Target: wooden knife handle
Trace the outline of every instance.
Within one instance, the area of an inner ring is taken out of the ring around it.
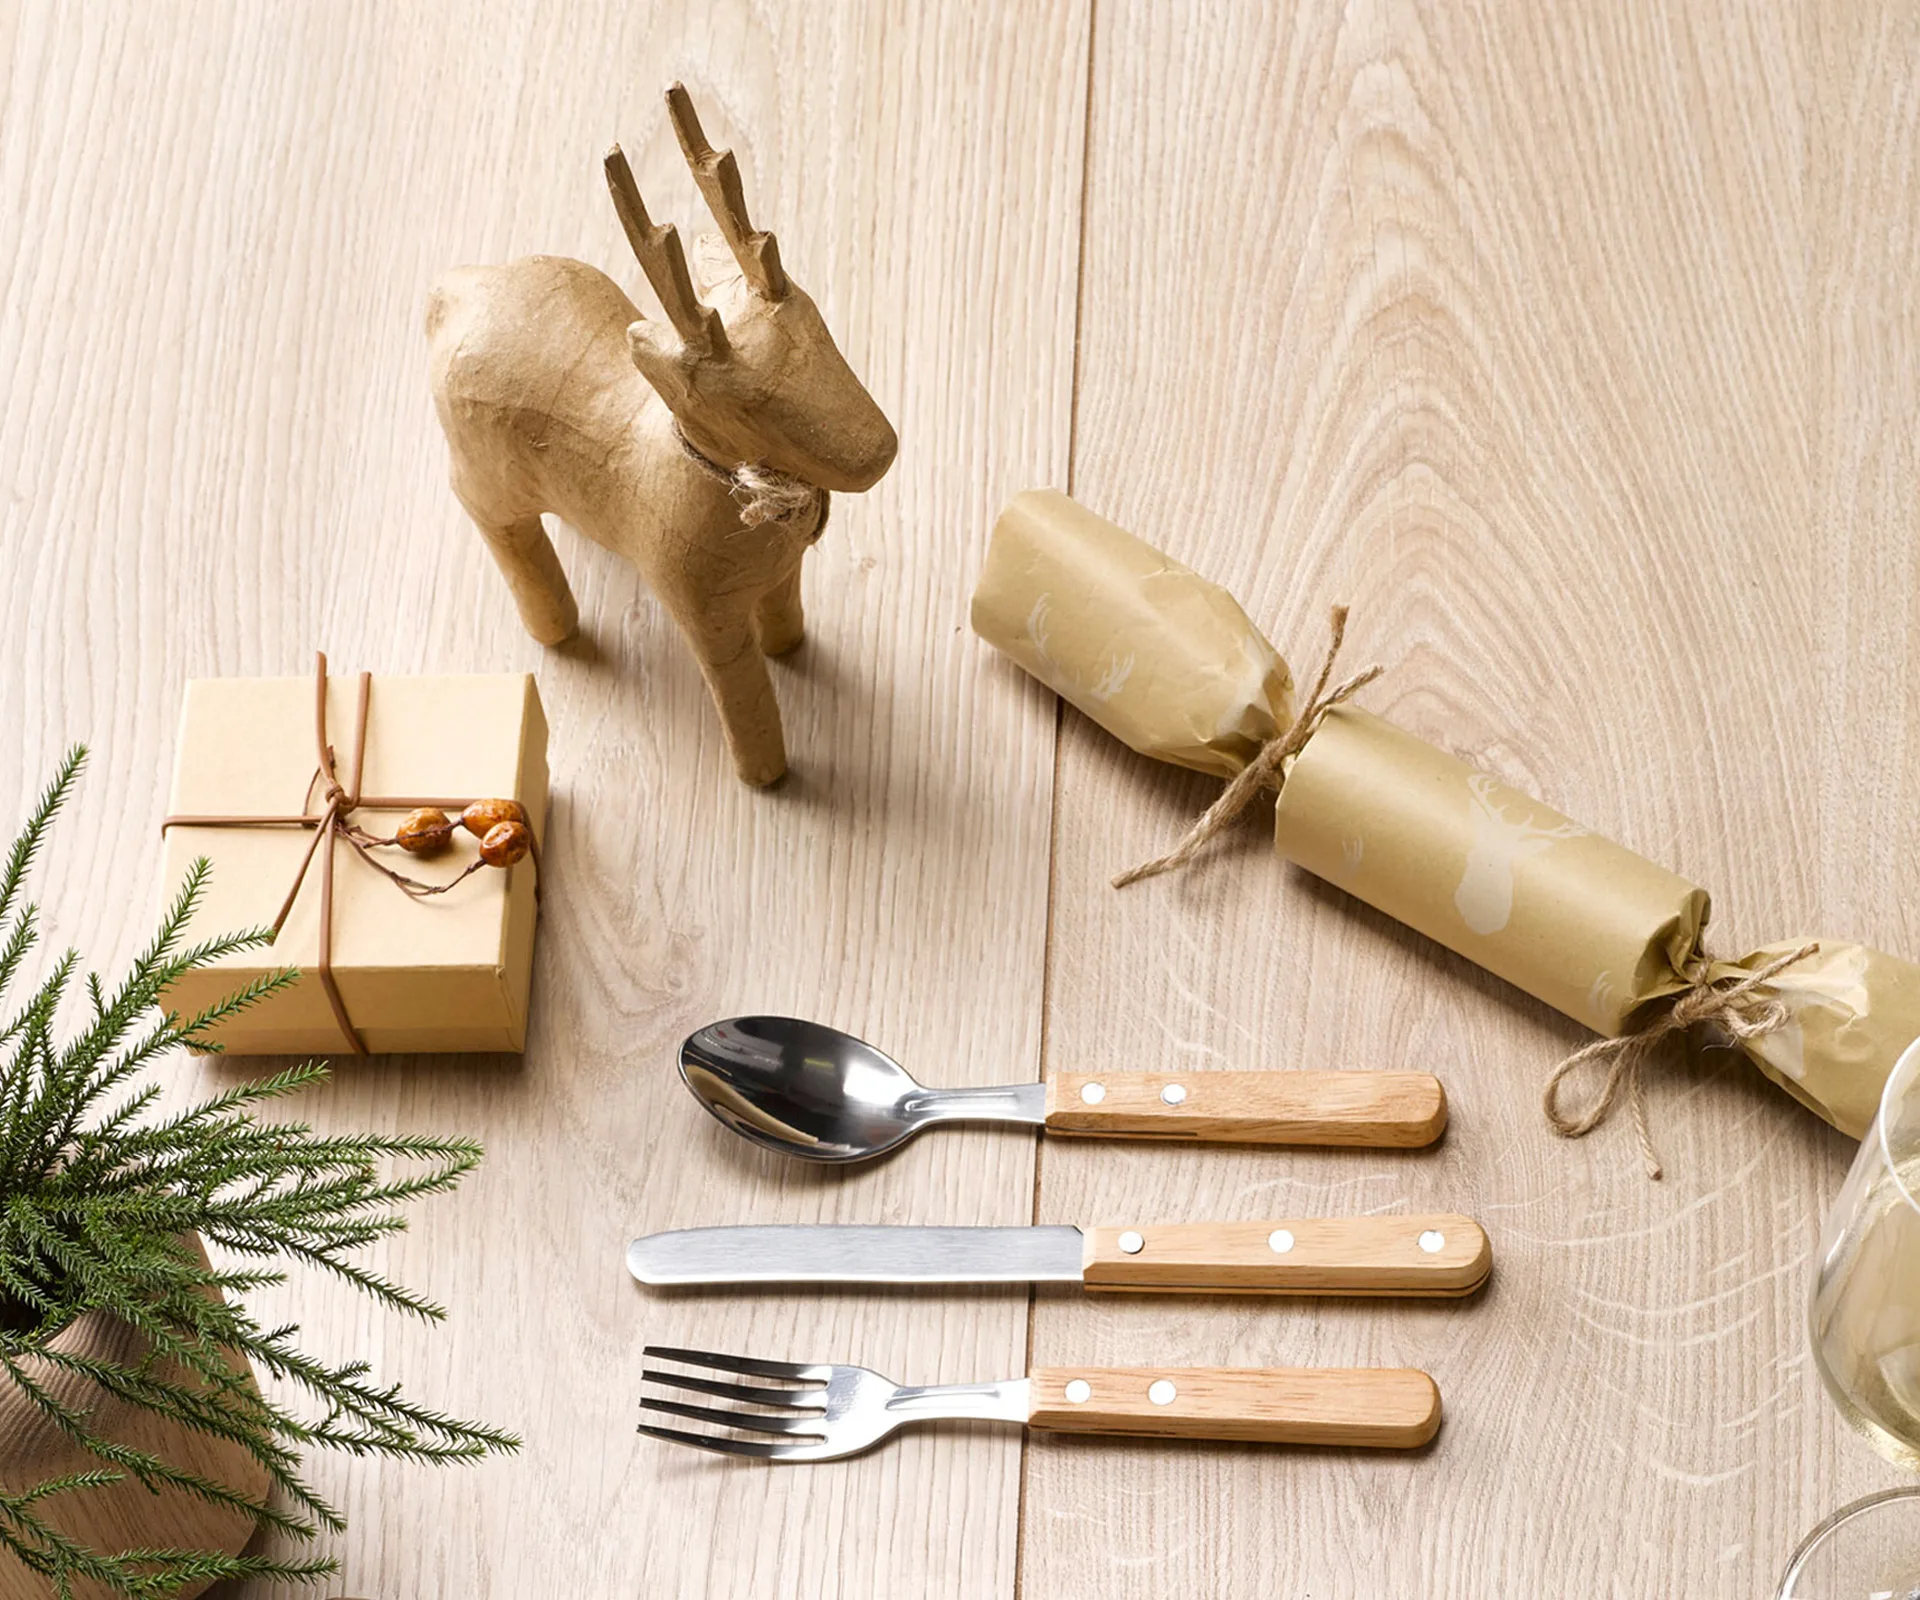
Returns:
[[[1047,1083],[1045,1127],[1049,1134],[1174,1139],[1202,1142],[1411,1148],[1432,1144],[1447,1124],[1447,1099],[1440,1081],[1428,1074],[1366,1071],[1210,1071],[1194,1073],[1060,1074]]]
[[[1084,1283],[1089,1290],[1354,1295],[1460,1296],[1476,1291],[1491,1270],[1491,1248],[1485,1232],[1465,1215],[1393,1215],[1347,1218],[1298,1218],[1253,1222],[1120,1225],[1090,1229],[1085,1232]]]
[[[1343,1447],[1415,1448],[1428,1442],[1438,1429],[1442,1409],[1437,1387],[1426,1373],[1410,1369],[1133,1368],[1039,1368],[1030,1375],[1030,1426],[1061,1432],[1152,1436]]]

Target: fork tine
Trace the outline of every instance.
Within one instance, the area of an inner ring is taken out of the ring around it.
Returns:
[[[642,1409],[668,1413],[724,1428],[778,1435],[796,1435],[822,1440],[826,1437],[824,1418],[817,1414],[799,1417],[787,1417],[700,1406],[647,1397],[641,1401]]]
[[[824,1384],[831,1378],[831,1365],[808,1365],[778,1362],[673,1347],[645,1346],[642,1356],[748,1375],[800,1382]]]
[[[824,1393],[818,1388],[790,1390],[722,1382],[654,1369],[645,1369],[642,1380],[718,1397],[763,1405],[815,1411],[823,1411]]]
[[[782,1459],[803,1453],[808,1447],[781,1444],[770,1441],[752,1441],[700,1434],[642,1424],[637,1431],[656,1438],[718,1453],[764,1459]]]

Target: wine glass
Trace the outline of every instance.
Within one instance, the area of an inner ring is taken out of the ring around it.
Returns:
[[[1809,1315],[1813,1354],[1826,1387],[1848,1422],[1888,1459],[1907,1470],[1920,1470],[1920,1191],[1920,1040],[1901,1055],[1884,1089],[1881,1104],[1826,1223]]]
[[[1920,1600],[1920,1486],[1887,1490],[1861,1499],[1833,1514],[1812,1530],[1790,1560],[1776,1600]]]
[[[1885,1087],[1879,1109],[1826,1222],[1809,1310],[1809,1327],[1816,1367],[1842,1415],[1873,1447],[1899,1467],[1920,1471],[1920,1039],[1903,1052]],[[1920,1600],[1920,1485],[1873,1494],[1836,1512],[1812,1530],[1788,1564],[1778,1600]]]

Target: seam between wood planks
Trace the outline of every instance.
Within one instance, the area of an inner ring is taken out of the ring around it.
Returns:
[[[1087,0],[1086,69],[1083,84],[1082,166],[1078,202],[1066,476],[1066,490],[1070,495],[1075,488],[1081,373],[1082,322],[1085,304],[1085,273],[1091,166],[1096,34],[1098,0]],[[1053,981],[1054,918],[1061,795],[1060,753],[1065,713],[1064,701],[1055,699],[1047,858],[1048,864],[1038,1071],[1042,1082],[1047,1080],[1050,1055],[1050,1023]],[[1012,1598],[1023,1600],[1028,1488],[1031,1434],[1023,1430],[1020,1446]],[[1039,1225],[1046,1143],[1043,1131],[1035,1141],[1030,1223]],[[1026,1295],[1025,1369],[1032,1371],[1036,1331],[1037,1289],[1030,1284]]]

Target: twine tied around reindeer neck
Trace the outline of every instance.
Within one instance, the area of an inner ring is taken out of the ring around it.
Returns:
[[[1328,684],[1344,639],[1349,608],[1339,604],[1330,610],[1330,643],[1313,686],[1291,726],[1265,744],[1171,850],[1161,856],[1117,874],[1111,881],[1115,889],[1186,865],[1215,838],[1233,824],[1263,787],[1278,791],[1284,782],[1283,765],[1303,748],[1329,711],[1379,676],[1383,669],[1375,663],[1330,689]]]
[[[1645,1026],[1617,1037],[1600,1039],[1564,1057],[1544,1085],[1542,1104],[1546,1120],[1557,1135],[1578,1139],[1602,1123],[1624,1094],[1631,1113],[1648,1177],[1657,1180],[1664,1174],[1650,1134],[1643,1084],[1644,1070],[1670,1036],[1684,1034],[1696,1024],[1714,1024],[1739,1041],[1758,1040],[1788,1022],[1790,1010],[1780,995],[1760,995],[1759,989],[1781,973],[1819,952],[1818,942],[1810,942],[1742,976],[1698,977]],[[1571,1112],[1561,1107],[1561,1087],[1572,1072],[1595,1063],[1606,1069],[1599,1089],[1583,1109]],[[1703,954],[1696,969],[1704,973],[1709,963]]]
[[[328,671],[325,653],[316,652],[315,731],[318,761],[302,802],[310,805],[318,786],[323,809],[289,814],[176,814],[162,818],[162,833],[174,826],[217,828],[295,826],[314,830],[270,929],[269,945],[281,932],[317,853],[321,860],[315,972],[345,1041],[357,1056],[370,1053],[348,1013],[332,969],[335,842],[343,839],[362,859],[411,897],[424,898],[449,892],[486,864],[478,858],[447,883],[429,884],[400,873],[377,859],[370,848],[398,842],[372,834],[351,819],[358,809],[409,811],[433,807],[460,814],[476,798],[365,795],[362,790],[372,675],[366,671],[359,674],[349,783],[339,779],[335,752],[327,736]],[[539,848],[529,828],[528,861],[536,873],[535,890],[538,894]]]
[[[724,485],[739,507],[742,525],[750,528],[766,524],[801,525],[814,516],[809,542],[817,541],[826,528],[830,507],[829,493],[792,474],[751,462],[743,462],[730,468],[714,460],[692,442],[676,417],[672,423],[674,436],[685,456],[709,477]]]

